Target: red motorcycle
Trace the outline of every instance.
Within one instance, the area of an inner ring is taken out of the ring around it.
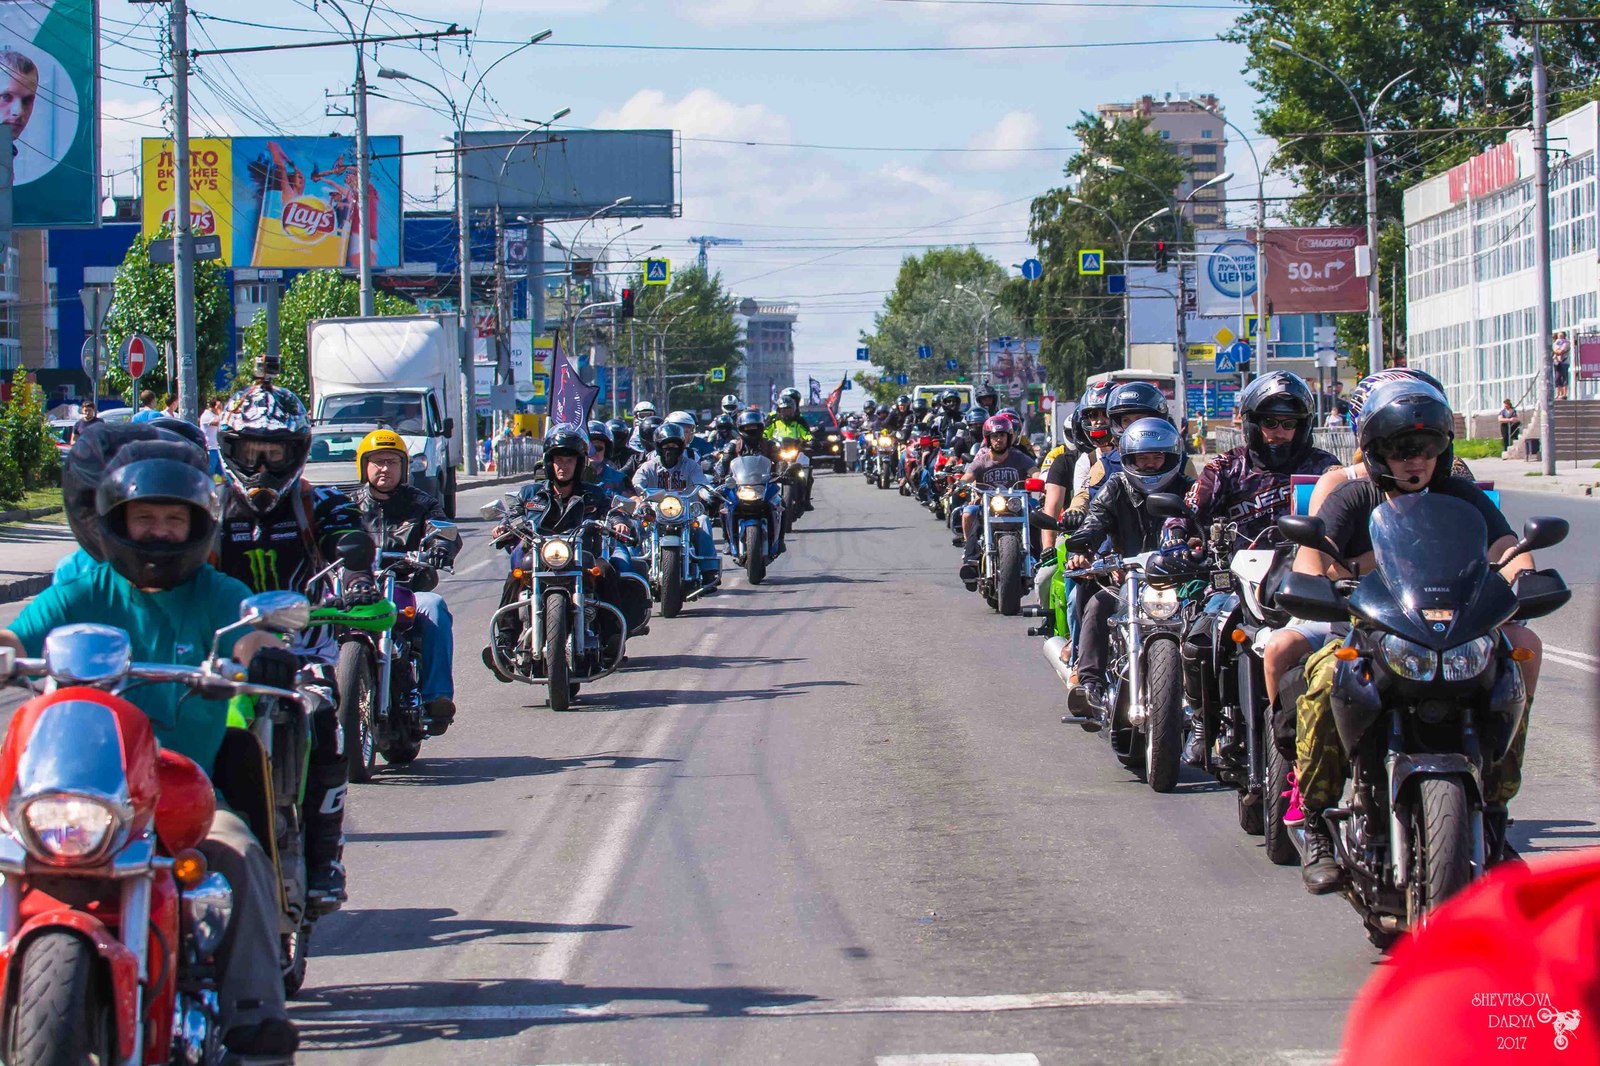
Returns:
[[[113,627],[79,623],[50,632],[41,659],[18,658],[0,648],[0,676],[20,683],[43,678],[42,690],[18,708],[0,745],[0,799],[6,819],[0,841],[0,1004],[0,1055],[9,1066],[53,1066],[71,1063],[213,1064],[223,1057],[214,956],[227,931],[233,911],[233,889],[196,848],[208,835],[216,808],[212,783],[203,768],[183,755],[158,747],[149,719],[119,692],[146,683],[178,683],[207,699],[229,699],[238,693],[298,700],[297,693],[246,683],[242,666],[213,657],[200,667],[131,663],[127,633]],[[290,632],[305,625],[310,606],[296,593],[273,593],[248,599],[239,625]]]

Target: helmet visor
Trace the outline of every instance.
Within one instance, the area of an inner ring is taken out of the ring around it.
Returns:
[[[1401,460],[1421,458],[1434,459],[1442,455],[1449,446],[1449,439],[1436,431],[1418,430],[1406,432],[1376,443],[1375,449],[1383,458]]]
[[[231,458],[237,467],[246,472],[258,472],[263,470],[275,476],[281,476],[292,472],[296,466],[294,451],[286,441],[243,438],[236,441],[231,448]]]

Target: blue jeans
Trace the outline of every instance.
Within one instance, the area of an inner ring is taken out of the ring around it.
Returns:
[[[692,536],[693,548],[705,580],[709,584],[720,576],[721,559],[715,546],[714,538],[709,528],[696,521],[692,527]]]
[[[447,697],[453,698],[453,621],[446,602],[440,595],[430,592],[415,592],[416,610],[417,642],[421,660],[420,681],[420,696],[424,704],[436,698]]]

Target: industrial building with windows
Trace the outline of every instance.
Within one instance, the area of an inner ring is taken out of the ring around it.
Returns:
[[[1407,242],[1407,362],[1444,381],[1452,407],[1468,414],[1494,412],[1506,398],[1519,410],[1536,406],[1543,353],[1538,347],[1534,225],[1534,156],[1532,132],[1520,130],[1499,146],[1407,190],[1403,199]],[[1578,363],[1579,337],[1600,333],[1600,256],[1596,241],[1597,195],[1596,148],[1600,138],[1600,103],[1591,103],[1551,121],[1549,128],[1553,331],[1565,333],[1571,342],[1570,399],[1600,399],[1600,367],[1586,368]]]

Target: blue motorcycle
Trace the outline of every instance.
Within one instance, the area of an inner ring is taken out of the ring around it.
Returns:
[[[700,515],[715,509],[718,499],[706,486],[691,493],[657,490],[647,493],[635,512],[648,534],[647,556],[652,590],[661,604],[663,617],[671,619],[678,615],[684,604],[706,594],[718,586],[718,562],[708,527],[699,527]]]
[[[767,564],[779,554],[784,505],[772,463],[762,455],[736,457],[730,464],[727,479],[719,489],[724,501],[724,529],[730,553],[746,571],[751,585],[758,585],[764,580]]]

